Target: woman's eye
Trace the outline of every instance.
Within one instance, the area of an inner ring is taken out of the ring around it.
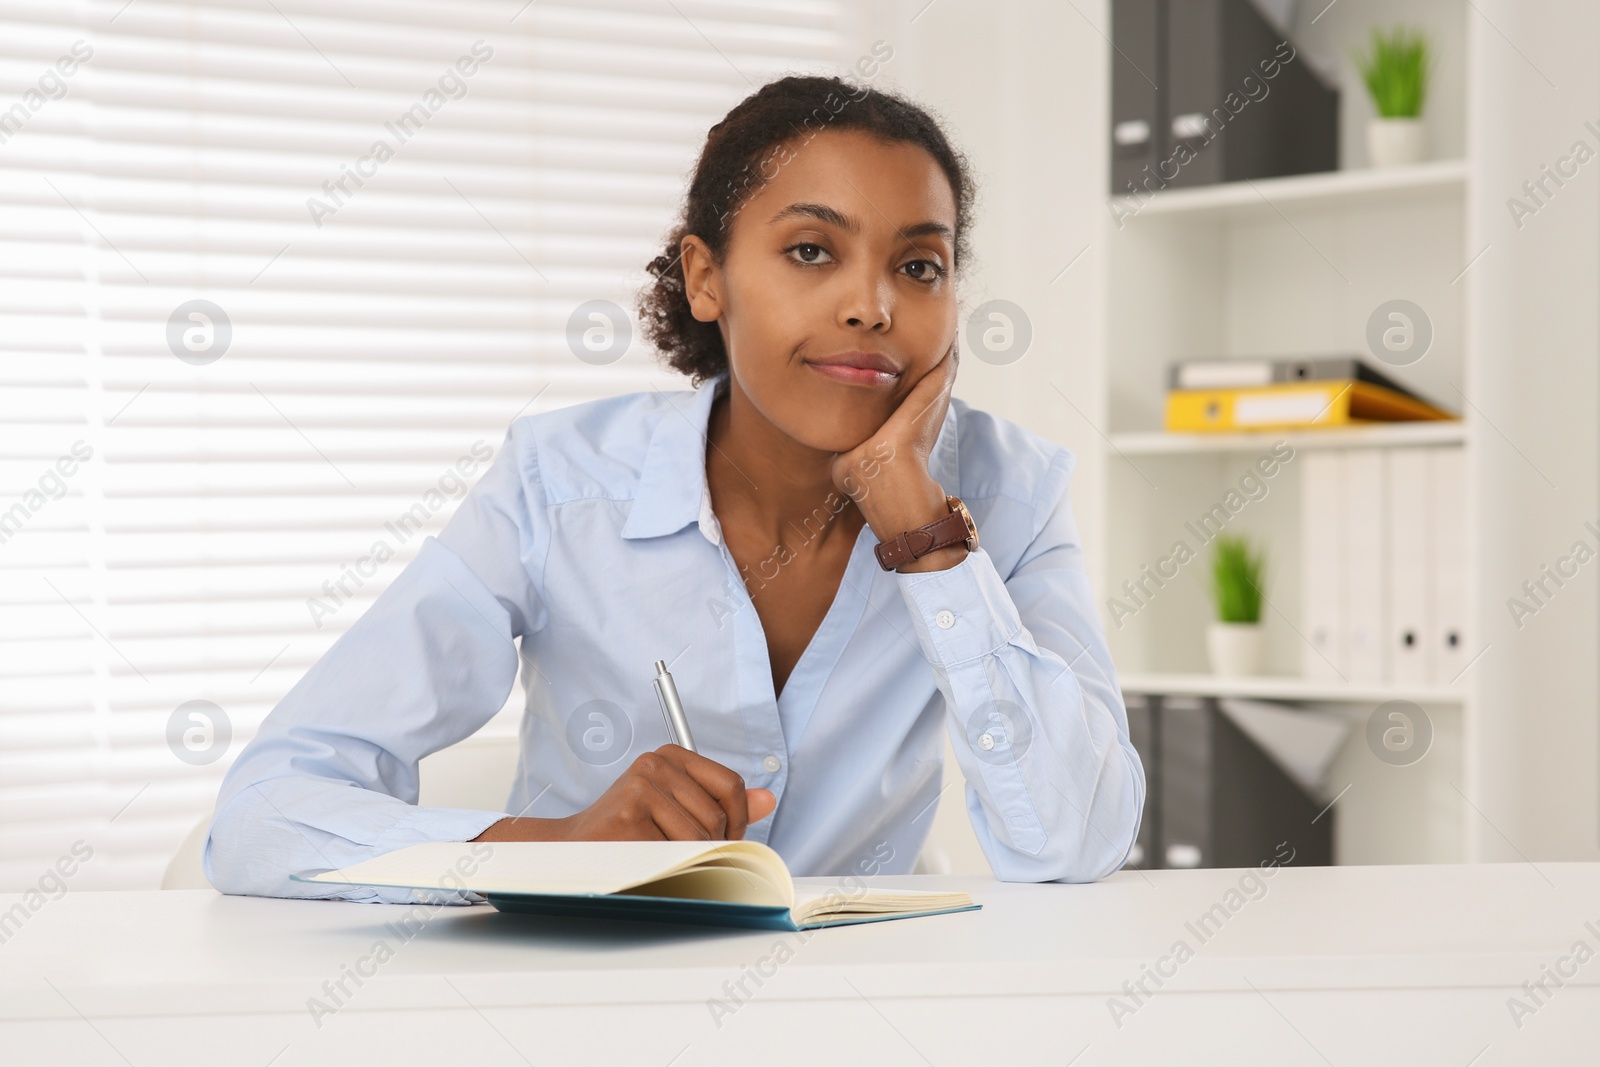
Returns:
[[[800,243],[785,249],[786,253],[800,252],[801,258],[797,261],[809,265],[819,265],[824,261],[812,257],[817,256],[828,256],[827,251],[817,244],[811,243]]]
[[[921,268],[919,272],[909,275],[915,280],[930,282],[936,280],[944,275],[944,270],[939,264],[931,260],[923,259],[906,263],[903,268]]]

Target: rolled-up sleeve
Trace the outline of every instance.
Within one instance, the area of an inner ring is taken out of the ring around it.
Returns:
[[[204,871],[214,886],[225,893],[385,902],[465,903],[476,895],[307,884],[291,880],[291,873],[336,869],[415,843],[471,840],[506,812],[417,806],[419,760],[474,733],[504,705],[515,681],[519,663],[516,639],[546,624],[534,581],[549,539],[542,529],[535,451],[514,425],[502,449],[437,538],[430,537],[392,583],[272,710],[224,777],[205,847]]]
[[[1032,537],[1009,576],[1003,577],[982,544],[958,564],[942,571],[902,573],[897,576],[920,644],[946,701],[948,727],[966,783],[966,805],[974,830],[997,878],[1008,881],[1094,881],[1121,867],[1136,838],[1145,796],[1144,768],[1130,741],[1126,713],[1086,573],[1067,491],[1074,458],[1063,450],[1053,459],[1032,506],[997,498],[989,514],[998,522],[1027,522]]]

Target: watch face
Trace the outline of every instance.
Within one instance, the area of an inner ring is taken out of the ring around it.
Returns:
[[[966,506],[958,497],[948,497],[949,506],[961,516],[968,532],[967,545],[969,551],[975,551],[979,544],[978,533],[974,522]]]

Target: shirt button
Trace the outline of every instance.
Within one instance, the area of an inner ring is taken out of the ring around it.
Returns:
[[[948,610],[942,610],[936,615],[935,620],[938,626],[943,629],[949,629],[955,624],[955,615]]]
[[[766,771],[770,773],[775,773],[779,771],[781,767],[781,762],[777,756],[770,754],[763,759],[763,766]]]

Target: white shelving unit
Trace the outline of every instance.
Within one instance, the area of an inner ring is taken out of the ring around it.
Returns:
[[[1462,412],[1469,377],[1465,285],[1457,284],[1479,250],[1468,246],[1469,161],[1458,158],[1381,171],[1366,168],[1159,192],[1142,200],[1110,198],[1106,263],[1109,314],[1103,372],[1104,448],[1098,449],[1099,542],[1107,547],[1098,584],[1112,598],[1185,537],[1186,523],[1209,509],[1280,440],[1301,451],[1325,448],[1474,447],[1472,420],[1281,433],[1169,434],[1160,429],[1168,366],[1185,359],[1357,356],[1375,362],[1364,341],[1368,317],[1381,303],[1404,298],[1422,306],[1433,324],[1433,346],[1419,363],[1384,371],[1448,411]],[[1208,549],[1128,614],[1103,612],[1123,687],[1132,692],[1250,697],[1340,707],[1361,725],[1382,702],[1405,699],[1423,707],[1432,722],[1435,743],[1425,759],[1403,768],[1375,759],[1358,728],[1334,765],[1334,790],[1342,789],[1334,844],[1337,862],[1450,862],[1474,859],[1467,807],[1456,794],[1471,781],[1465,739],[1474,704],[1473,677],[1422,687],[1380,684],[1333,686],[1300,677],[1300,471],[1291,460],[1266,482],[1267,492],[1233,517],[1228,528],[1268,546],[1266,629],[1269,677],[1224,680],[1208,674],[1203,633],[1211,611],[1205,588]],[[1314,27],[1304,13],[1294,31],[1302,52],[1347,57],[1373,24],[1421,23],[1445,52],[1437,65],[1436,96],[1466,99],[1466,4],[1441,0],[1347,0]],[[1434,143],[1463,152],[1465,117],[1447,107]],[[1351,157],[1352,108],[1368,108],[1359,83],[1342,79],[1346,159]],[[1460,579],[1470,588],[1475,560]]]
[[[1400,423],[1338,430],[1312,430],[1279,432],[1199,433],[1140,432],[1111,434],[1109,441],[1123,455],[1164,455],[1261,451],[1282,440],[1296,449],[1395,447],[1414,447],[1462,444],[1466,438],[1465,422],[1439,422]]]
[[[1357,202],[1366,207],[1385,203],[1399,204],[1444,193],[1459,195],[1467,180],[1468,168],[1464,160],[1447,160],[1381,170],[1367,169],[1280,177],[1163,191],[1141,204],[1130,197],[1116,197],[1114,208],[1118,216],[1207,215],[1241,217],[1272,212],[1286,207],[1331,208]]]
[[[1403,700],[1426,706],[1459,706],[1465,700],[1465,690],[1448,686],[1416,687],[1392,686],[1337,685],[1308,680],[1302,677],[1266,675],[1247,678],[1220,678],[1212,674],[1178,673],[1133,673],[1119,675],[1119,681],[1125,690],[1144,693],[1207,696],[1233,696],[1264,700],[1375,705],[1391,700]]]

